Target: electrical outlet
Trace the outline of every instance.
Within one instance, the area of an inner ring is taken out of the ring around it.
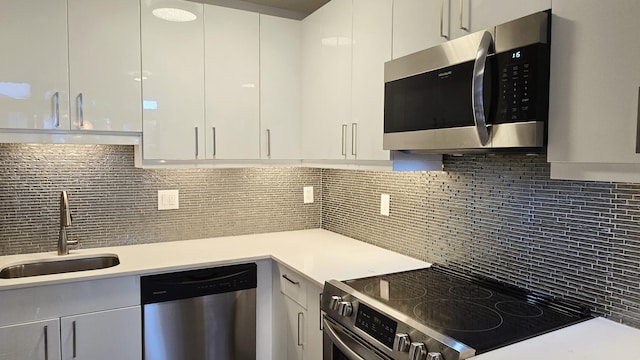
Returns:
[[[303,188],[304,200],[304,204],[313,203],[314,201],[314,195],[313,188],[312,186],[308,186]]]
[[[179,209],[179,190],[158,190],[158,210],[166,210]]]
[[[390,214],[390,195],[388,194],[381,194],[380,214],[384,216],[389,216]]]

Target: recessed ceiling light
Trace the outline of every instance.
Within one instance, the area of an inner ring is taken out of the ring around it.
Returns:
[[[169,21],[176,22],[187,22],[196,20],[197,16],[193,13],[188,11],[176,8],[157,8],[152,11],[152,14],[158,18]]]

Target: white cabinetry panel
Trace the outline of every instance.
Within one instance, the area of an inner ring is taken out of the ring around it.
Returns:
[[[0,34],[0,45],[2,56],[0,56],[0,128],[17,129],[56,129],[69,130],[68,104],[67,11],[67,0],[2,0],[0,4],[0,23],[2,27]]]
[[[71,129],[114,131],[142,131],[141,84],[140,61],[140,21],[139,0],[102,0],[98,1],[68,0],[70,94],[71,110]]]
[[[259,113],[260,91],[259,14],[251,12],[210,5],[205,5],[205,79],[206,101],[206,157],[213,159],[259,159]]]
[[[8,326],[0,327],[0,360],[44,360],[42,359],[56,360],[60,360],[60,324],[59,319],[48,320]]]
[[[147,0],[142,2],[141,21],[143,92],[143,155],[145,159],[189,160],[204,158],[204,131],[204,8],[202,4],[179,0]],[[190,21],[170,21],[154,16],[152,10],[169,7],[186,10],[196,17]]]
[[[260,127],[261,159],[300,159],[301,87],[301,25],[300,21],[265,15],[260,15]]]

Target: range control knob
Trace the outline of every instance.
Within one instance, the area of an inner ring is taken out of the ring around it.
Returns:
[[[427,355],[427,360],[443,360],[441,353],[437,352],[429,352]]]
[[[393,350],[401,352],[406,352],[409,350],[410,340],[408,334],[402,333],[397,333],[395,336],[393,346]]]
[[[342,297],[335,295],[331,297],[329,307],[330,305],[330,309],[337,311],[339,306],[339,303],[342,302]]]
[[[425,344],[420,342],[412,342],[410,346],[409,355],[409,359],[412,360],[425,360],[427,357],[427,350]]]
[[[340,301],[338,305],[338,314],[345,317],[348,317],[352,315],[353,309],[352,303],[348,301]]]

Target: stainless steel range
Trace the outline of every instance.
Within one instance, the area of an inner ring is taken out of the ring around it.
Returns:
[[[333,280],[325,284],[321,305],[324,329],[323,360],[378,360],[382,359],[441,360],[463,360],[482,353],[591,318],[590,310],[578,304],[562,301],[486,279],[466,276],[442,267],[435,266],[423,269],[342,282]]]

